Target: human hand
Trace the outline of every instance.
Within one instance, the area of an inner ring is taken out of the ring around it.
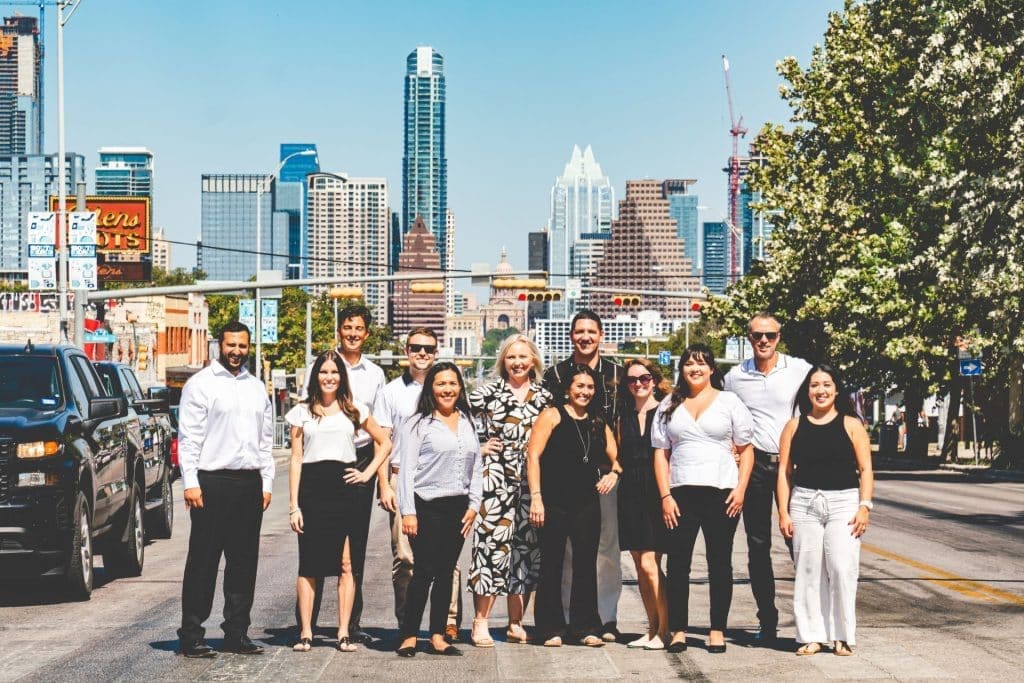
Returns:
[[[870,512],[865,506],[859,506],[857,512],[852,520],[848,523],[852,528],[851,533],[855,538],[859,538],[866,532],[869,521]]]
[[[299,534],[303,534],[303,528],[304,522],[302,513],[300,509],[296,509],[296,511],[290,515],[289,522],[290,520],[290,525],[293,531]]]
[[[619,475],[615,472],[609,472],[609,473],[600,478],[596,486],[596,488],[599,494],[607,494],[613,490],[618,481]]]
[[[668,529],[673,529],[677,526],[680,513],[678,506],[673,496],[670,494],[664,497],[661,502],[663,518],[665,524]]]
[[[201,509],[204,507],[203,495],[200,487],[196,487],[192,488],[188,488],[183,491],[186,511],[192,508]]]
[[[481,445],[481,454],[484,456],[490,456],[500,454],[503,449],[503,444],[500,438],[492,437]]]
[[[402,529],[403,533],[411,538],[416,538],[418,531],[418,520],[416,515],[404,515],[402,518]]]
[[[358,484],[365,484],[376,474],[368,468],[365,470],[360,470],[354,467],[350,467],[345,470],[343,478],[346,483],[351,485]]]
[[[541,500],[539,495],[535,494],[531,497],[529,517],[531,524],[537,527],[543,527],[545,519],[545,512],[543,503]]]
[[[386,484],[381,487],[379,494],[379,503],[382,508],[389,512],[393,513],[397,511],[397,498],[394,489],[389,485]]]
[[[789,539],[793,539],[794,528],[792,520],[787,513],[780,511],[779,522],[779,529],[784,538]]]
[[[462,523],[461,533],[463,538],[467,538],[472,528],[473,522],[476,516],[476,511],[471,508],[466,511],[461,521]]]
[[[745,496],[745,490],[737,487],[731,491],[725,502],[727,509],[727,516],[732,517],[738,516],[742,510]]]

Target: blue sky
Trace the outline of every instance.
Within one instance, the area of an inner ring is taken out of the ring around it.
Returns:
[[[551,183],[562,171],[574,144],[590,145],[621,200],[626,178],[696,177],[704,220],[719,220],[726,207],[726,176],[721,170],[730,151],[728,114],[720,54],[730,57],[735,104],[752,133],[767,121],[786,122],[790,111],[777,95],[776,60],[794,54],[805,65],[815,44],[821,43],[829,11],[841,8],[841,1],[582,1],[288,2],[216,0],[84,0],[65,30],[67,149],[85,154],[91,191],[99,146],[146,145],[156,156],[154,220],[174,240],[194,242],[200,231],[200,174],[212,172],[270,172],[276,165],[279,142],[316,142],[323,170],[388,178],[391,209],[400,211],[404,67],[406,55],[418,45],[431,45],[444,55],[447,80],[449,203],[457,218],[456,266],[497,261],[500,245],[507,246],[514,266],[526,266],[526,233],[547,223]],[[47,11],[47,152],[57,151],[55,14]],[[195,248],[173,245],[173,266],[193,266]]]

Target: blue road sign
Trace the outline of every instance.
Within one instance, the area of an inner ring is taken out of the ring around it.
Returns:
[[[978,376],[982,376],[982,363],[980,359],[959,359],[960,371],[960,375],[965,377]]]
[[[667,366],[671,364],[671,355],[670,351],[666,350],[661,350],[658,355],[658,360],[659,364]]]

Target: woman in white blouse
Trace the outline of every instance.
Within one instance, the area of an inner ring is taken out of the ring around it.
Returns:
[[[292,451],[289,472],[290,526],[299,536],[299,567],[297,589],[300,634],[293,650],[307,653],[312,647],[311,619],[316,578],[338,575],[338,602],[339,620],[337,649],[346,653],[356,649],[349,639],[349,623],[355,591],[352,569],[354,562],[365,554],[365,545],[359,542],[360,534],[353,534],[361,511],[359,485],[369,481],[391,450],[390,438],[370,414],[370,407],[353,401],[344,363],[338,352],[332,349],[321,354],[311,368],[306,402],[297,405],[284,417],[291,426]],[[374,458],[364,470],[356,469],[355,432],[361,427],[375,440]]]
[[[667,652],[685,651],[691,561],[698,530],[703,532],[706,547],[710,589],[710,627],[707,648],[710,653],[726,652],[724,636],[732,595],[732,569],[731,560],[733,540],[753,464],[753,419],[736,395],[722,390],[723,378],[715,363],[711,349],[703,344],[693,344],[683,351],[679,363],[680,376],[673,394],[662,401],[652,427],[655,475],[665,523],[670,530],[667,573],[669,588],[669,626],[673,636]],[[734,457],[734,451],[739,451],[739,467]]]

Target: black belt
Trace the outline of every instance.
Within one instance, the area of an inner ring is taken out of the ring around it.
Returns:
[[[771,464],[777,464],[779,460],[779,454],[768,452],[755,448],[754,451],[755,459],[767,462]]]

